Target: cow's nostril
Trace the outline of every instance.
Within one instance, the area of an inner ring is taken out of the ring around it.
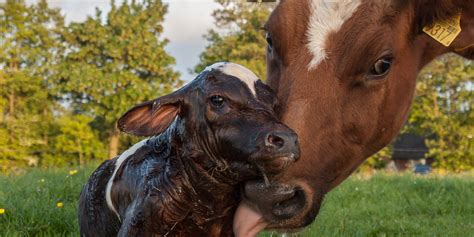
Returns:
[[[284,139],[279,136],[275,134],[269,134],[267,137],[266,141],[266,145],[278,148],[282,148],[283,147],[285,143]]]

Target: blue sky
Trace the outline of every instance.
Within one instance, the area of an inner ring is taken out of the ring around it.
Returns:
[[[214,20],[211,15],[212,11],[219,6],[213,0],[163,0],[168,6],[168,12],[165,17],[164,28],[164,35],[170,42],[165,49],[176,59],[175,69],[181,72],[182,78],[187,81],[193,79],[195,75],[188,73],[188,69],[191,68],[198,63],[199,55],[203,50],[207,43],[203,37],[207,30],[215,27]],[[110,0],[48,0],[49,6],[60,8],[67,22],[76,21],[82,21],[86,19],[87,15],[94,15],[96,7],[106,13],[110,8]],[[28,3],[35,3],[35,0],[27,0]],[[117,4],[122,0],[116,0]]]

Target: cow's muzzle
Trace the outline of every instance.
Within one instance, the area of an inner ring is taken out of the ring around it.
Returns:
[[[289,185],[278,183],[269,184],[262,180],[259,181],[251,181],[247,182],[244,188],[243,197],[247,204],[260,213],[265,221],[269,223],[268,228],[273,229],[295,230],[308,225],[313,221],[318,212],[320,201],[313,202],[313,193],[304,186],[306,185]]]

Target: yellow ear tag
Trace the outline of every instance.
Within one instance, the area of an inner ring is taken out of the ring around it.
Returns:
[[[459,13],[453,16],[452,18],[437,22],[430,26],[425,26],[423,29],[424,32],[440,43],[447,47],[451,45],[451,44],[460,33],[461,31],[460,21],[461,17],[461,11]]]

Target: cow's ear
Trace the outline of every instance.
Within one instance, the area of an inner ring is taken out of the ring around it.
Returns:
[[[419,25],[419,30],[424,27],[429,26],[442,21],[447,20],[458,14],[464,5],[465,0],[415,0],[411,2],[414,4],[416,21]]]
[[[182,106],[183,96],[182,98],[182,93],[176,92],[173,93],[154,100],[145,102],[134,107],[125,113],[118,121],[117,126],[123,132],[139,136],[152,136],[160,134],[168,128],[178,115]]]
[[[474,5],[472,1],[460,0],[415,0],[415,13],[416,21],[418,24],[417,28],[420,33],[424,33],[429,35],[433,44],[439,47],[443,46],[448,51],[454,52],[467,58],[474,59]]]

